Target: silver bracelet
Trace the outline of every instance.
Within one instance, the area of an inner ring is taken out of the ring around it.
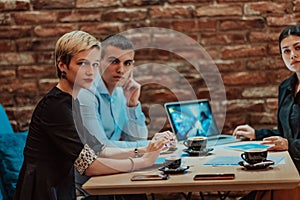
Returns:
[[[135,167],[135,165],[134,161],[132,157],[128,157],[128,158],[131,162],[131,167],[130,172],[134,171]]]

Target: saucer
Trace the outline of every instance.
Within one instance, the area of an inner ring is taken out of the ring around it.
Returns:
[[[244,161],[240,161],[238,164],[241,166],[245,167],[247,170],[251,170],[266,169],[271,165],[274,165],[274,162],[271,160],[265,160],[265,161],[258,163],[254,164],[250,164]]]
[[[176,147],[174,148],[170,148],[166,151],[163,151],[159,154],[170,154],[177,150],[179,148]]]
[[[167,167],[163,166],[163,167],[158,168],[159,170],[164,172],[164,174],[177,174],[184,173],[188,168],[189,170],[189,166],[182,166],[175,169],[171,169]]]
[[[191,156],[205,156],[209,154],[209,152],[213,150],[213,148],[208,148],[200,151],[191,149],[183,149],[183,151],[187,153]]]

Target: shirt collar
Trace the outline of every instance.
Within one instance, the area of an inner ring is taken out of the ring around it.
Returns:
[[[110,97],[110,94],[103,80],[100,75],[97,75],[95,83],[96,81],[97,85],[97,89],[101,95],[109,95]]]
[[[290,81],[287,88],[288,90],[293,91],[295,90],[295,85],[297,84],[298,80],[296,73],[294,73],[290,80]]]

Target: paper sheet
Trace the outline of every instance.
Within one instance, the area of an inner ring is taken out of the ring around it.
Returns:
[[[239,156],[216,156],[216,157],[212,159],[203,165],[220,166],[239,166],[238,162],[243,161],[243,159]],[[279,164],[284,164],[284,157],[282,156],[277,156],[271,155],[266,158],[269,160],[271,160],[275,162],[275,166]]]

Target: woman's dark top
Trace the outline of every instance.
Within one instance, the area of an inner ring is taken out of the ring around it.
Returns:
[[[255,134],[257,139],[260,140],[266,137],[273,136],[281,136],[287,139],[289,144],[288,149],[290,155],[294,163],[297,168],[300,174],[300,114],[299,110],[300,102],[300,91],[295,95],[295,89],[298,82],[297,74],[293,74],[292,76],[281,83],[279,87],[278,106],[278,130],[272,130],[266,129],[256,130]]]
[[[83,145],[80,139],[76,128],[80,129],[84,127],[75,127],[74,119],[73,115],[74,110],[79,110],[78,102],[73,100],[72,96],[63,92],[55,86],[38,104],[34,111],[29,128],[29,132],[24,152],[24,160],[19,177],[14,200],[45,200],[64,199],[62,200],[76,199],[74,181],[74,162],[83,148]],[[73,110],[72,108],[73,101]]]

